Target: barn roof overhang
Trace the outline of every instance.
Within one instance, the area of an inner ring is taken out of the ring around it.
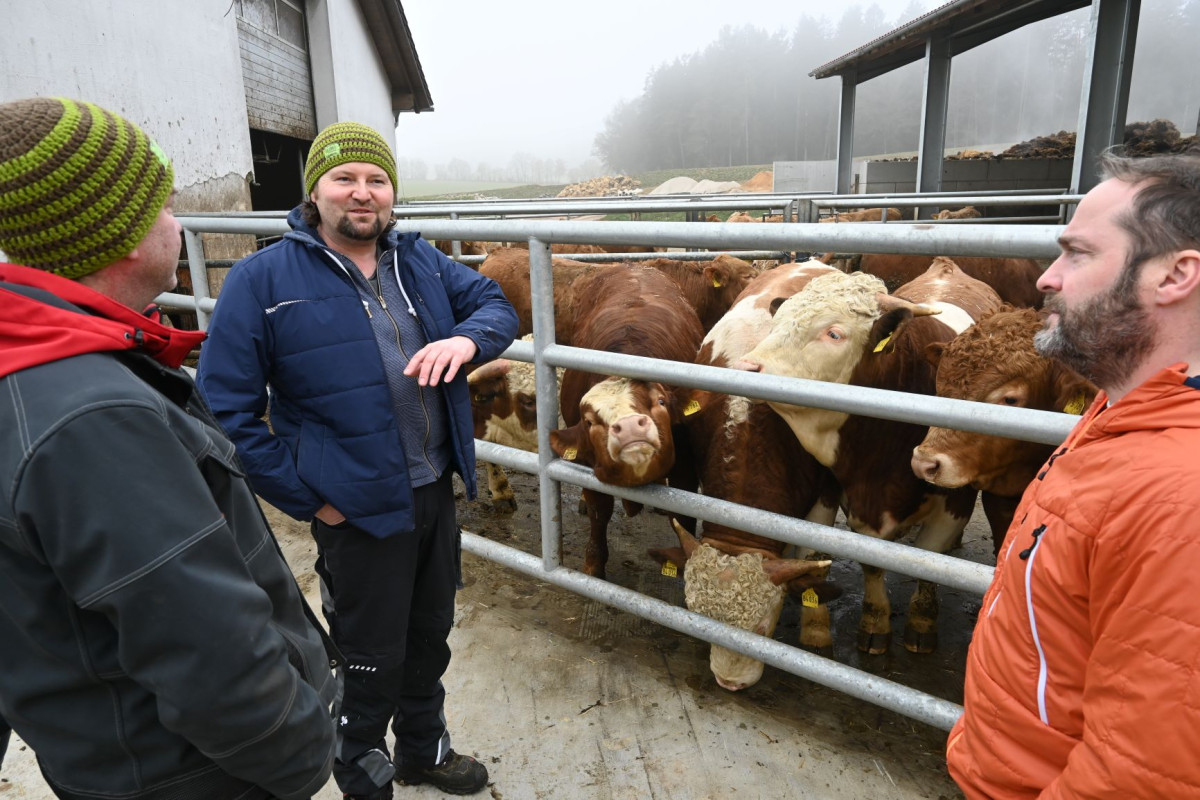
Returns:
[[[432,111],[434,106],[406,18],[399,0],[357,0],[390,85],[392,109],[393,113]]]
[[[853,82],[860,83],[926,57],[927,40],[948,37],[952,57],[1034,22],[1091,5],[1091,0],[953,0],[814,70],[809,75],[818,79],[840,75],[851,78]]]

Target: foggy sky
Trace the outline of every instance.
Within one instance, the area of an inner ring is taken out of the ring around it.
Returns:
[[[803,14],[825,17],[834,25],[849,5],[878,5],[889,21],[895,21],[905,10],[915,6],[923,12],[942,4],[941,0],[879,0],[857,3],[823,0],[756,0],[750,4],[725,0],[610,0],[601,4],[538,0],[458,0],[452,3],[412,0],[403,6],[435,106],[433,113],[401,113],[397,130],[397,156],[424,160],[430,168],[454,158],[503,167],[517,151],[574,164],[590,158],[593,140],[617,101],[636,99],[653,67],[705,48],[724,26],[753,25],[769,32],[792,31]]]

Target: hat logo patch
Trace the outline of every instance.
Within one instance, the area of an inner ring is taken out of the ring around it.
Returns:
[[[335,142],[325,146],[321,154],[326,158],[331,158],[340,155],[341,151],[341,147],[340,143]]]

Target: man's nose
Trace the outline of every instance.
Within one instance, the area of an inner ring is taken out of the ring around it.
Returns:
[[[1049,293],[1058,290],[1060,285],[1058,267],[1061,257],[1053,262],[1050,266],[1046,268],[1036,281],[1036,288],[1043,293]]]

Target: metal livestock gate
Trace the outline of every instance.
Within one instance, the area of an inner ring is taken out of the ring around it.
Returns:
[[[762,251],[857,252],[1050,258],[1057,255],[1058,226],[915,225],[822,225],[806,223],[766,225],[678,222],[598,222],[462,220],[398,221],[398,231],[418,231],[431,238],[494,241],[529,240],[535,342],[515,342],[504,356],[534,363],[539,387],[555,386],[555,367],[575,368],[900,421],[949,427],[1051,444],[1062,442],[1077,418],[1069,415],[773,376],[587,350],[555,344],[550,242],[642,244]],[[981,595],[991,581],[991,567],[671,488],[652,486],[626,489],[603,484],[586,468],[555,458],[549,445],[550,420],[558,420],[558,397],[539,388],[537,400],[539,453],[534,454],[477,440],[478,455],[484,460],[538,475],[542,540],[541,558],[465,532],[462,546],[470,552],[533,577],[695,637],[741,652],[791,673],[948,731],[962,711],[961,706],[820,656],[711,619],[562,566],[560,483],[570,483],[666,510],[716,522]],[[181,216],[195,288],[208,286],[199,232],[275,235],[288,230],[284,219],[225,216]],[[160,297],[165,305],[211,311],[211,298]]]

